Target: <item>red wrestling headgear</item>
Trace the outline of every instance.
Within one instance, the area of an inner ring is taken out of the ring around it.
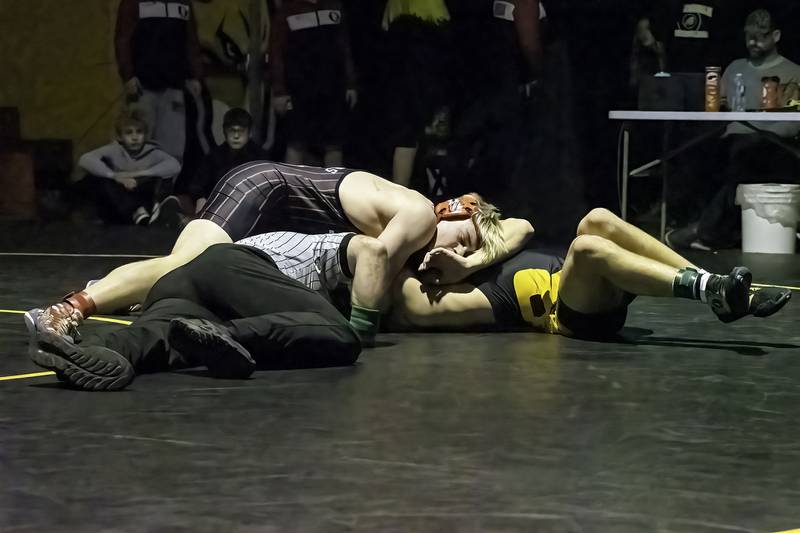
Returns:
[[[459,197],[441,202],[437,204],[434,209],[437,219],[437,223],[442,220],[461,220],[470,218],[476,212],[479,207],[479,197],[474,194],[466,194]]]

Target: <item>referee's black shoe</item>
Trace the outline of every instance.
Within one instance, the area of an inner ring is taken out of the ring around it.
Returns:
[[[92,391],[111,391],[123,389],[135,379],[135,372],[131,363],[120,354],[106,347],[93,345],[83,346],[74,344],[70,338],[45,331],[37,331],[29,346],[29,354],[34,363],[43,368],[54,371],[59,379],[70,387]]]
[[[215,323],[204,319],[188,319],[178,318],[171,320],[168,337],[170,346],[192,359],[196,358],[204,363],[213,377],[243,379],[249,377],[256,368],[256,364],[249,351],[231,336],[224,326]]]

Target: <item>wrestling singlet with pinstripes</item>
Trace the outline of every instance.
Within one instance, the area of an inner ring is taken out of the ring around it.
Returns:
[[[268,161],[253,161],[232,169],[217,183],[200,217],[216,223],[235,241],[256,234],[277,230],[297,231],[308,234],[357,231],[343,211],[338,194],[339,185],[345,176],[354,170],[336,167],[328,168],[281,164]]]

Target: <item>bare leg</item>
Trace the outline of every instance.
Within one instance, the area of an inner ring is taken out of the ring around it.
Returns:
[[[325,146],[324,161],[324,165],[327,167],[343,167],[343,153],[341,147],[335,146]]]
[[[98,312],[108,313],[143,301],[150,289],[162,276],[196,257],[212,244],[232,242],[227,233],[214,223],[207,220],[199,219],[190,222],[181,233],[171,253],[167,256],[124,265],[114,270],[98,282],[94,284],[85,291],[95,302]]]
[[[591,235],[581,235],[574,240],[568,253],[562,272],[559,296],[570,308],[583,313],[598,313],[618,308],[623,298],[623,291],[638,295],[662,297],[673,296],[672,286],[679,269],[650,258],[636,254],[604,238]]]
[[[398,147],[394,148],[393,161],[393,181],[398,184],[407,187],[410,183],[413,172],[414,165],[417,149],[416,147]]]
[[[636,254],[676,268],[695,267],[692,263],[656,239],[640,229],[624,221],[606,209],[600,208],[595,208],[582,219],[578,226],[577,235],[593,235],[602,237],[615,243],[620,247]]]

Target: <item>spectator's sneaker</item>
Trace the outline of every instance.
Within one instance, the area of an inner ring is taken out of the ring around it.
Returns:
[[[170,346],[183,353],[188,358],[201,360],[207,366],[209,373],[216,377],[223,378],[237,378],[241,379],[249,377],[256,368],[256,364],[247,349],[234,339],[224,327],[204,319],[185,319],[180,318],[171,320],[168,337]]]
[[[61,302],[42,309],[31,309],[24,314],[25,322],[31,337],[41,333],[47,333],[67,337],[72,342],[78,342],[80,337],[77,328],[84,320],[83,315],[68,302]]]
[[[671,248],[677,250],[683,250],[690,249],[706,251],[710,251],[713,249],[702,242],[698,237],[697,222],[683,228],[672,230],[666,233],[665,238],[666,244]]]
[[[182,217],[182,212],[180,202],[176,196],[169,196],[154,206],[149,224],[169,228],[180,228]]]
[[[43,368],[54,371],[60,380],[75,388],[94,391],[109,391],[122,389],[132,382],[136,374],[130,362],[117,352],[102,346],[93,346],[81,347],[69,341],[66,337],[46,332],[39,332],[29,348],[29,354],[34,363]]]
[[[134,224],[139,225],[148,225],[151,221],[151,216],[144,207],[140,206],[133,213],[132,217]]]
[[[713,311],[722,322],[727,323],[732,322],[750,314],[750,287],[752,280],[752,273],[746,267],[735,267],[728,276],[712,275],[705,287],[705,295],[706,301]]]

